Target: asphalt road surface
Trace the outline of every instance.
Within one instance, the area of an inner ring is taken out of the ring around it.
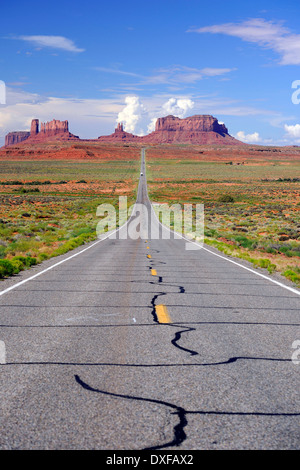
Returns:
[[[0,449],[163,449],[167,450],[220,449],[300,449],[299,363],[294,341],[300,340],[299,290],[267,274],[262,277],[259,273],[207,247],[197,250],[186,250],[186,240],[142,238],[152,209],[148,198],[143,153],[137,203],[144,203],[145,211],[140,222],[141,237],[134,239],[123,239],[131,224],[136,225],[134,215],[113,239],[98,240],[65,255],[48,261],[1,283],[0,339],[2,347],[2,363],[0,367]],[[153,217],[150,223],[160,225]]]

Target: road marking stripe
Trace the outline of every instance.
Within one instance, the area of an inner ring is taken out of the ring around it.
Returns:
[[[168,312],[167,307],[164,305],[163,304],[155,306],[156,313],[158,320],[159,323],[171,323],[171,319]]]
[[[157,271],[155,269],[151,269],[151,273],[153,276],[157,276]]]

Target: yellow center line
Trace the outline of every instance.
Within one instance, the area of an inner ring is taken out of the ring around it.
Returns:
[[[167,307],[164,305],[163,304],[155,306],[156,313],[158,320],[159,323],[172,323],[171,319],[169,315]]]
[[[151,269],[151,273],[153,276],[157,276],[157,271],[155,269]]]

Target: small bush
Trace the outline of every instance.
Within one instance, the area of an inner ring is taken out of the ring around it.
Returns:
[[[253,262],[254,265],[262,268],[268,268],[271,263],[269,259],[265,259],[261,258],[262,259],[258,259]]]
[[[0,278],[2,278],[14,275],[14,274],[18,274],[20,271],[30,267],[37,264],[37,262],[36,258],[28,256],[24,257],[25,256],[16,256],[10,260],[4,259],[0,259]]]
[[[39,261],[44,261],[48,259],[49,257],[49,255],[45,253],[40,253],[38,259],[39,257]]]
[[[238,244],[244,248],[250,249],[253,248],[254,241],[253,241],[242,235],[237,235],[230,237],[233,239],[237,242],[240,243]]]
[[[13,270],[14,268],[13,274],[17,274],[18,273],[22,270],[24,269],[24,263],[23,265],[22,261],[16,259],[12,259],[11,262],[12,266],[13,264]]]
[[[298,283],[300,283],[300,268],[293,267],[289,267],[288,269],[283,272],[283,275],[289,279],[293,282]]]
[[[13,265],[9,260],[1,259],[0,260],[0,275],[2,278],[4,277],[13,275],[15,269]]]
[[[226,194],[228,195],[221,195],[218,199],[219,202],[228,203],[234,202],[234,198],[230,195]]]

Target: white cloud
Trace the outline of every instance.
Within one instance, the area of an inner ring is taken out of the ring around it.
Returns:
[[[58,36],[36,35],[31,35],[29,36],[20,36],[13,38],[21,40],[29,42],[38,47],[38,48],[42,48],[47,47],[55,49],[59,49],[72,52],[83,52],[86,50],[77,47],[72,40],[62,36]]]
[[[224,68],[206,68],[200,69],[188,67],[186,66],[176,65],[167,68],[163,68],[158,70],[151,75],[145,78],[146,83],[159,84],[191,84],[208,77],[221,76],[236,69]]]
[[[238,133],[237,131],[236,138],[239,140],[246,143],[256,143],[261,141],[262,140],[258,132],[254,132],[253,134],[245,134],[245,132],[243,131],[239,131]]]
[[[271,49],[278,53],[281,56],[280,65],[296,65],[300,64],[300,34],[294,34],[287,28],[283,27],[282,22],[268,21],[262,18],[252,18],[248,20],[240,23],[228,23],[203,27],[196,29],[191,29],[187,32],[190,32],[220,34],[225,34],[231,36],[237,37],[247,42],[256,43],[264,48]]]
[[[201,69],[178,65],[168,67],[159,69],[154,71],[148,75],[143,75],[128,71],[124,71],[116,67],[94,67],[95,70],[105,73],[131,77],[138,79],[140,85],[150,84],[159,85],[167,85],[171,86],[178,85],[182,86],[183,85],[192,84],[200,80],[211,77],[221,76],[237,69],[231,68],[216,68],[208,67]]]
[[[117,68],[101,67],[94,67],[94,70],[96,70],[104,73],[121,75],[134,77],[141,78],[142,76],[133,72],[124,71]]]
[[[148,134],[149,133],[155,130],[155,125],[157,118],[171,114],[183,119],[194,106],[194,102],[188,98],[170,98],[165,102],[157,107],[155,111],[153,109],[153,103],[150,102],[150,107],[144,105],[138,96],[127,96],[125,99],[125,106],[122,111],[118,113],[117,122],[122,122],[124,126],[124,130],[127,132],[139,135],[145,135],[145,128]]]
[[[147,129],[147,133],[151,133],[151,132],[155,131],[155,127],[157,119],[157,117],[153,117],[148,125]]]
[[[171,114],[180,118],[184,118],[187,114],[188,111],[191,110],[194,106],[194,102],[189,99],[182,99],[170,98],[162,107],[163,111],[168,114]]]
[[[289,137],[296,138],[300,138],[300,124],[293,125],[289,125],[285,124],[284,127],[285,130]]]
[[[127,96],[125,99],[125,103],[126,105],[122,111],[118,113],[117,122],[123,123],[125,131],[131,133],[137,133],[137,135],[143,135],[144,131],[142,127],[143,125],[142,121],[143,121],[147,113],[146,109],[142,103],[140,103],[139,97],[135,96]]]

